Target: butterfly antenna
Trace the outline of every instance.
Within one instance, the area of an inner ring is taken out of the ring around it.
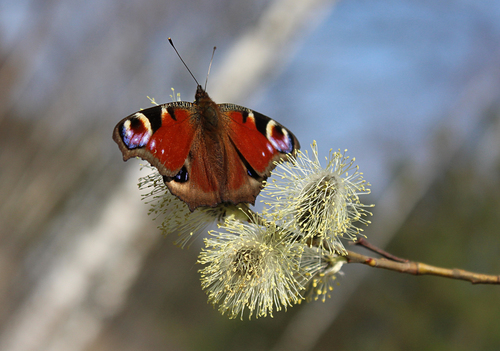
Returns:
[[[168,40],[171,45],[177,54],[181,61],[184,65],[193,78],[197,84],[198,85],[200,85],[193,74],[192,73],[187,65],[184,61],[179,53],[175,47],[173,42],[171,38],[169,36]]]
[[[208,82],[208,78],[210,73],[211,67],[213,60],[216,48],[215,46],[214,46],[211,59],[209,66],[207,75],[205,84],[205,88],[204,90],[206,91],[207,84]]]

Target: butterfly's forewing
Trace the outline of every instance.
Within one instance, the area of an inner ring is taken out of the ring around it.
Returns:
[[[194,110],[193,104],[186,102],[177,102],[155,106],[135,113],[121,120],[114,129],[113,138],[122,152],[125,161],[133,157],[139,157],[149,162],[156,167],[162,175],[172,177],[178,175],[184,165],[192,145],[195,134],[195,129],[190,118]]]
[[[221,110],[231,119],[230,138],[238,150],[251,168],[261,177],[266,177],[270,175],[270,171],[275,168],[274,161],[285,158],[301,147],[296,137],[287,129],[277,122],[270,118],[257,112],[238,105],[228,104],[220,104]]]

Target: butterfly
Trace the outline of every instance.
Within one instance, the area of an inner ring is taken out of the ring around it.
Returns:
[[[222,203],[254,203],[263,186],[263,183],[274,169],[276,161],[286,158],[300,148],[297,138],[286,128],[272,119],[253,110],[233,104],[216,104],[198,83],[194,102],[179,101],[159,105],[136,112],[120,121],[113,130],[113,138],[122,152],[124,161],[134,157],[140,157],[157,168],[170,192],[186,203],[191,211],[201,206],[214,207]]]
[[[114,129],[113,138],[122,152],[124,161],[134,157],[140,157],[157,168],[170,192],[185,202],[192,211],[201,205],[213,207],[226,202],[236,204],[243,202],[253,204],[263,185],[278,160],[285,158],[301,147],[297,139],[287,128],[272,119],[248,108],[232,104],[216,104],[202,87],[198,85],[193,103],[182,101],[163,104],[139,111],[121,120]]]

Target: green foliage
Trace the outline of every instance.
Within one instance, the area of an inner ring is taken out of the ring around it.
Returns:
[[[498,286],[474,285],[465,282],[427,276],[421,277],[397,275],[393,272],[377,270],[371,273],[369,279],[360,287],[331,327],[331,333],[326,333],[317,349],[321,349],[334,344],[336,350],[454,350],[500,350],[500,329],[498,321],[500,314],[500,292]],[[415,209],[387,249],[398,256],[438,266],[463,269],[490,274],[500,274],[500,262],[498,258],[500,223],[500,182],[497,174],[480,174],[475,166],[473,155],[462,153],[452,169],[434,185]]]

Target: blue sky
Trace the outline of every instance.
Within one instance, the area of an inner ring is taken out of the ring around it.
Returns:
[[[391,172],[390,165],[403,159],[419,159],[419,154],[440,121],[451,114],[470,83],[484,68],[498,61],[499,55],[497,48],[500,41],[500,2],[444,1],[439,4],[419,1],[345,1],[339,3],[327,20],[318,27],[299,50],[284,73],[259,98],[256,109],[262,109],[271,116],[293,115],[289,127],[296,132],[304,147],[314,139],[318,141],[324,155],[328,149],[348,148],[350,154],[357,158],[361,169],[372,183],[382,185],[387,182]]]

